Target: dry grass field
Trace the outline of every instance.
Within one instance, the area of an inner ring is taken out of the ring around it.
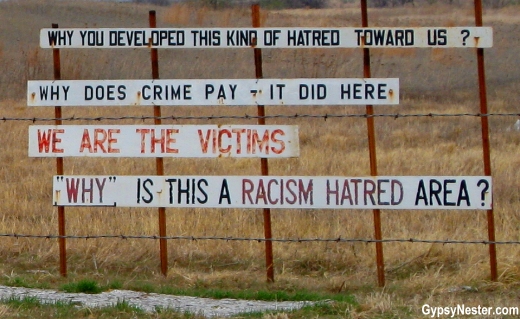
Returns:
[[[354,295],[355,306],[339,304],[328,317],[373,318],[420,318],[422,304],[437,306],[519,306],[520,245],[497,246],[499,279],[495,282],[489,281],[489,258],[487,245],[384,243],[386,288],[377,288],[374,243],[274,243],[276,283],[265,284],[264,244],[253,241],[177,240],[168,241],[169,269],[167,278],[159,274],[159,241],[148,239],[72,239],[67,241],[69,277],[59,277],[58,243],[53,239],[0,237],[0,283],[55,287],[81,278],[92,278],[105,285],[117,279],[128,289],[142,285],[191,289],[310,291],[327,294]],[[39,48],[39,30],[57,22],[60,27],[148,27],[148,10],[157,9],[159,27],[248,27],[251,23],[249,7],[216,11],[184,5],[168,7],[102,2],[25,0],[0,3],[0,118],[53,118],[53,108],[26,106],[26,80],[52,80],[52,51]],[[379,175],[483,175],[480,118],[471,116],[451,117],[379,117],[375,121]],[[401,105],[375,107],[376,114],[454,114],[479,112],[476,54],[474,49],[374,49],[371,53],[373,77],[400,77]],[[4,121],[0,123],[0,179],[0,234],[57,235],[57,213],[51,202],[55,160],[48,158],[29,158],[27,152],[29,121]],[[271,175],[305,175],[366,176],[370,174],[366,122],[362,117],[266,120],[268,124],[299,125],[301,157],[268,161]],[[520,132],[512,130],[516,116],[490,116],[490,132],[496,238],[500,241],[520,241],[520,157]],[[520,6],[485,11],[484,25],[494,27],[494,47],[485,51],[489,109],[490,113],[518,113],[520,82],[519,62]],[[486,211],[438,210],[434,211],[382,211],[383,238],[487,240]],[[373,238],[372,210],[272,210],[273,236],[277,238]],[[331,77],[363,77],[360,49],[310,49],[288,50],[263,50],[264,78]],[[252,49],[219,49],[215,50],[159,50],[160,78],[255,78]],[[263,237],[262,210],[212,209],[167,209],[167,235],[177,236]],[[68,50],[62,52],[62,79],[151,79],[149,50]],[[72,235],[158,235],[157,209],[93,208],[66,208],[66,233]],[[369,10],[369,24],[373,26],[472,26],[474,22],[472,6],[422,6]],[[348,5],[334,9],[269,11],[261,13],[263,26],[361,26],[359,7]],[[166,175],[260,175],[259,159],[164,159]],[[65,158],[65,174],[155,175],[154,159]],[[151,107],[63,107],[63,117],[105,117],[154,115]],[[256,115],[255,107],[162,107],[163,116]],[[323,107],[266,107],[267,114],[365,114],[363,106]],[[221,119],[217,121],[197,120],[166,121],[162,124],[256,124],[250,119]],[[124,124],[143,123],[132,120],[73,121],[64,124]],[[292,318],[307,316],[306,312],[287,315]],[[53,122],[37,121],[41,125]]]

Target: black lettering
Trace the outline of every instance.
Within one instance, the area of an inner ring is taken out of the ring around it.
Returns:
[[[44,86],[44,87],[41,86],[39,87],[40,91],[40,99],[43,100],[47,100],[48,96],[48,86]]]
[[[454,179],[446,179],[448,180],[444,180],[444,191],[443,202],[445,206],[455,206],[456,204],[457,203],[448,201],[448,197],[452,192],[451,188],[450,190],[449,188],[448,190],[449,184],[452,184],[456,182]]]
[[[387,98],[386,91],[387,84],[381,83],[382,84],[378,84],[378,99],[385,99]]]
[[[374,99],[374,94],[375,88],[373,84],[371,84],[367,83],[366,85],[365,83],[365,99]]]
[[[418,206],[420,200],[424,201],[424,205],[427,206],[428,206],[428,204],[425,187],[424,185],[424,181],[421,179],[419,182],[417,191],[416,196],[415,202],[415,206]]]
[[[118,88],[118,94],[119,92],[118,99],[120,100],[124,100],[126,97],[126,86],[124,85],[119,85]]]
[[[148,184],[151,186],[153,186],[153,182],[151,179],[147,179],[143,181],[143,187],[145,191],[149,196],[146,199],[144,196],[140,198],[144,201],[144,202],[148,204],[152,202],[153,200],[153,194],[149,188],[148,189]]]
[[[197,185],[198,190],[202,193],[203,197],[202,198],[198,197],[197,198],[198,203],[203,204],[205,204],[208,200],[208,195],[205,191],[202,186],[203,182],[207,187],[209,185],[207,180],[205,179],[199,179]]]
[[[457,206],[461,206],[461,202],[464,201],[466,201],[466,205],[471,207],[469,195],[467,188],[466,181],[464,180],[462,180],[459,190],[459,192],[457,202]]]
[[[231,202],[228,185],[227,180],[228,179],[224,179],[222,183],[219,198],[219,204],[222,204],[223,199],[227,199],[227,204],[231,204]]]
[[[299,89],[299,98],[302,99],[307,99],[309,95],[309,90],[308,85],[304,84],[300,84]]]
[[[287,34],[288,40],[288,45],[291,46],[295,46],[296,44],[296,31],[290,30],[286,31],[289,33]]]
[[[141,93],[143,99],[146,100],[148,100],[152,97],[145,91],[150,90],[151,90],[151,87],[149,85],[145,85],[145,87],[144,85],[141,91],[142,95]]]
[[[372,31],[374,43],[372,44],[377,45],[383,45],[385,44],[384,39],[385,39],[385,35],[387,36],[391,33],[386,30],[382,29],[377,29],[379,30],[374,30]]]
[[[447,43],[447,30],[445,29],[440,29],[438,33],[439,41],[438,40],[438,45],[446,45]]]
[[[398,46],[405,46],[404,35],[404,30],[396,30],[395,37],[395,44]]]
[[[208,99],[210,94],[213,94],[215,90],[214,86],[210,84],[206,84],[205,91],[205,96],[206,100]]]
[[[182,194],[185,194],[186,198],[186,203],[189,204],[190,204],[189,198],[190,192],[190,188],[189,181],[188,179],[186,184],[186,188],[183,189],[182,186],[182,180],[180,179],[178,179],[177,196],[177,203],[180,204],[181,204],[181,200]]]
[[[60,33],[60,31],[49,31],[48,33],[48,37],[49,45],[52,46],[58,45],[58,37]]]
[[[437,204],[442,206],[442,202],[439,195],[442,191],[442,185],[438,180],[432,179],[431,179],[429,184],[430,192],[430,205],[434,205],[433,200],[433,196],[437,200]]]
[[[85,86],[84,95],[84,99],[87,101],[89,101],[93,99],[93,93],[94,91],[92,86]]]
[[[364,45],[364,41],[362,43],[362,38],[364,39],[364,36],[360,34],[364,31],[361,29],[355,29],[354,32],[356,33],[357,37],[356,36],[357,41],[357,45],[359,46]]]

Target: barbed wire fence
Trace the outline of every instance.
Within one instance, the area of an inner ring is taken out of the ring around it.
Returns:
[[[173,240],[200,241],[204,240],[227,241],[244,241],[264,243],[280,242],[285,243],[329,242],[334,243],[374,243],[376,247],[378,281],[380,286],[385,285],[382,243],[411,243],[485,245],[489,246],[490,254],[491,276],[492,280],[497,280],[495,244],[508,245],[519,245],[520,241],[496,241],[494,237],[494,224],[492,207],[488,212],[488,240],[477,239],[473,240],[404,238],[381,238],[379,209],[374,209],[374,223],[375,227],[374,238],[274,238],[266,231],[266,237],[199,236],[166,236],[165,228],[161,234],[161,225],[165,224],[165,218],[159,217],[159,235],[104,234],[100,235],[65,235],[64,219],[65,220],[64,206],[58,206],[59,234],[28,234],[8,233],[0,234],[0,237],[20,239],[24,238],[47,239],[58,239],[60,246],[60,271],[65,277],[67,273],[65,239],[97,239],[106,238],[123,240],[134,239],[141,239],[158,240],[161,245],[161,271],[166,275],[167,265],[167,253],[166,240]],[[154,120],[156,125],[163,120],[168,121],[193,120],[218,120],[222,119],[239,120],[256,120],[260,122],[266,119],[284,119],[288,120],[311,119],[326,121],[330,119],[366,119],[369,144],[371,171],[371,176],[377,176],[377,166],[375,156],[374,119],[379,118],[397,119],[416,118],[454,118],[467,117],[478,118],[485,123],[485,131],[482,123],[483,146],[484,152],[489,157],[489,140],[485,143],[485,137],[489,137],[487,119],[491,117],[520,117],[520,113],[487,113],[487,103],[485,93],[485,78],[479,74],[479,82],[484,83],[484,90],[480,89],[484,93],[480,95],[481,108],[479,113],[396,113],[374,114],[372,107],[368,105],[365,114],[343,114],[339,113],[313,114],[301,113],[265,115],[260,113],[256,114],[232,115],[207,115],[193,116],[177,115],[163,116],[156,114],[148,116],[73,116],[67,117],[61,116],[61,106],[55,107],[55,117],[1,117],[0,122],[38,122],[53,121],[57,125],[61,125],[65,121],[69,122],[80,121],[115,121],[130,120],[137,121]],[[53,53],[55,74],[54,80],[61,80],[59,50],[53,47]],[[364,78],[370,78],[370,56],[368,48],[363,48]],[[266,264],[268,281],[274,281],[274,277],[268,272],[273,269],[272,253],[269,261],[266,247]],[[362,7],[363,27],[368,27],[366,16],[366,1],[362,0]],[[479,70],[484,68],[483,59],[483,49],[479,48],[477,54],[479,61]],[[63,175],[63,162],[57,161],[57,175]],[[485,175],[491,176],[490,166],[484,158]],[[476,13],[476,26],[482,25],[478,18],[481,8]],[[255,69],[261,68],[261,60],[257,66],[255,54]],[[153,68],[154,57],[152,48],[152,74]],[[150,17],[150,27],[155,28],[155,21],[152,25]],[[53,25],[53,29],[58,29],[58,24]],[[511,125],[510,129],[516,129],[516,125]],[[475,0],[475,4],[480,3],[480,0]],[[260,49],[254,47],[255,52]],[[262,77],[257,75],[257,79]]]
[[[11,234],[0,234],[0,237],[7,237],[19,239],[24,238],[49,239],[86,239],[119,239],[123,240],[132,239],[171,240],[179,240],[198,241],[207,240],[230,241],[252,241],[261,243],[266,242],[295,243],[317,242],[348,243],[416,243],[441,244],[475,244],[488,245],[492,244],[509,245],[519,245],[520,241],[500,241],[478,240],[454,240],[452,239],[440,240],[409,238],[389,238],[385,239],[357,238],[342,238],[341,236],[337,238],[274,238],[252,237],[201,236],[167,236],[145,235],[126,235],[122,234],[118,235],[113,234],[99,235],[68,235],[62,236],[53,234],[43,235],[19,234],[13,233]]]
[[[520,245],[520,241],[514,240],[493,241],[476,239],[470,240],[447,239],[441,240],[413,238],[388,238],[384,239],[364,238],[345,238],[341,237],[333,238],[274,238],[252,237],[214,236],[167,236],[145,235],[112,234],[94,235],[69,235],[63,236],[55,234],[34,234],[0,233],[0,237],[14,238],[19,239],[23,238],[46,239],[119,239],[124,240],[133,239],[201,241],[206,240],[229,241],[273,242],[286,243],[326,242],[333,243],[410,243],[444,244],[488,245],[492,244],[503,245]],[[233,119],[256,120],[260,118],[269,119],[314,119],[321,120],[351,118],[363,119],[370,118],[382,118],[401,119],[421,117],[427,118],[470,117],[478,118],[483,117],[520,117],[520,113],[416,113],[358,114],[314,114],[296,113],[291,115],[283,114],[277,114],[261,116],[248,114],[240,115],[181,116],[139,116],[89,117],[75,116],[58,118],[52,117],[1,117],[0,122],[40,122],[60,120],[65,121],[94,121],[149,120],[208,120]],[[520,129],[512,126],[515,130]]]
[[[411,114],[404,113],[382,114],[302,114],[296,113],[292,115],[278,114],[261,116],[255,115],[217,115],[195,116],[177,116],[173,115],[169,116],[116,116],[112,117],[108,116],[90,117],[75,116],[55,118],[57,117],[1,117],[0,122],[20,121],[31,122],[40,122],[61,120],[62,121],[99,121],[142,120],[142,121],[155,119],[166,120],[207,120],[230,119],[243,119],[247,120],[268,119],[320,119],[324,120],[338,118],[358,118],[362,119],[373,118],[389,118],[398,119],[422,117],[428,118],[441,117],[473,117],[477,118],[488,117],[520,117],[520,113],[433,113]]]

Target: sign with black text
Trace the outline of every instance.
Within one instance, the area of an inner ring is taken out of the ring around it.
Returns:
[[[483,176],[425,176],[421,177],[409,176],[350,177],[320,176],[314,177],[306,176],[53,176],[53,202],[55,206],[107,206],[130,207],[177,207],[244,208],[372,209],[492,209],[492,184],[491,177]]]
[[[258,158],[299,157],[298,127],[285,125],[79,125],[29,126],[29,157],[189,157],[211,157],[254,157]]]
[[[399,105],[399,79],[395,78],[382,79],[374,78],[345,79],[339,78],[310,79],[244,79],[222,80],[197,79],[175,80],[84,80],[28,81],[27,104],[31,106],[127,106],[135,105],[148,106],[154,105],[173,106],[204,106],[227,105],[234,106],[269,105]]]
[[[360,47],[385,48],[445,47],[490,48],[493,44],[493,31],[491,27],[409,27],[405,28],[395,27],[358,28],[351,27],[335,28],[312,28],[299,27],[295,28],[94,28],[40,29],[40,47],[45,48],[248,48],[252,47],[259,48],[356,48]]]

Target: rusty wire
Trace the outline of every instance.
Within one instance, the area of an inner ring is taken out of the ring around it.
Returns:
[[[457,240],[451,239],[437,240],[410,238],[392,238],[379,240],[368,238],[344,238],[340,237],[334,238],[262,238],[214,236],[164,236],[164,237],[153,235],[123,235],[125,234],[115,235],[108,234],[102,235],[72,235],[62,236],[53,234],[43,235],[19,234],[13,233],[11,234],[0,234],[0,237],[24,238],[55,239],[63,238],[68,239],[107,239],[148,239],[157,240],[161,239],[172,240],[189,240],[193,241],[202,240],[241,241],[249,241],[264,242],[268,241],[275,242],[298,243],[309,242],[325,242],[348,243],[374,243],[378,242],[385,243],[407,242],[411,243],[454,244],[483,244],[485,245],[494,244],[515,245],[520,244],[520,241],[499,241],[477,240]]]
[[[279,114],[262,116],[245,114],[240,116],[221,115],[199,116],[142,116],[96,117],[78,117],[74,116],[58,118],[54,117],[41,118],[37,117],[1,117],[0,121],[6,122],[11,121],[28,121],[33,122],[63,120],[64,121],[91,121],[114,120],[148,120],[152,119],[163,120],[205,120],[228,119],[273,119],[277,118],[292,119],[300,119],[307,118],[327,120],[333,118],[359,118],[363,119],[370,118],[391,118],[398,119],[414,117],[481,117],[504,116],[520,117],[520,113],[488,113],[484,114],[480,113],[434,113],[412,114],[400,114],[402,113],[388,114],[300,114],[296,113],[292,115]]]

